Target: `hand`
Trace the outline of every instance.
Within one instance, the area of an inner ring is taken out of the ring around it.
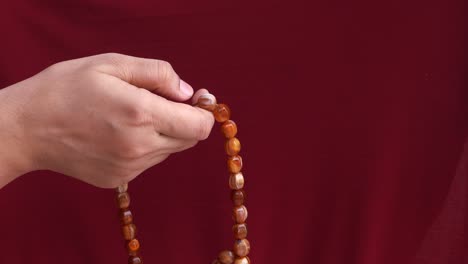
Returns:
[[[28,79],[0,91],[0,109],[4,118],[0,120],[9,129],[1,129],[0,134],[2,140],[8,139],[11,143],[6,145],[12,150],[0,149],[0,162],[13,164],[22,173],[33,170],[46,169],[62,173],[96,186],[106,188],[114,188],[133,179],[146,169],[166,159],[169,155],[192,147],[199,141],[208,138],[214,122],[212,114],[208,111],[179,102],[191,98],[194,90],[179,78],[169,63],[158,60],[138,58],[119,54],[103,54],[84,58],[57,63]],[[203,89],[194,94],[194,99],[207,91]]]

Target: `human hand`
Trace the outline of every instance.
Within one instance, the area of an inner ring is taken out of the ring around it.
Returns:
[[[54,64],[35,76],[1,90],[0,102],[3,119],[9,129],[0,130],[0,136],[11,141],[7,148],[15,151],[0,150],[0,158],[21,167],[20,172],[45,169],[65,174],[98,187],[113,188],[130,181],[143,171],[167,158],[171,154],[193,147],[198,141],[206,139],[210,133],[214,122],[212,114],[200,108],[181,103],[193,95],[193,89],[186,83],[181,81],[169,63],[160,60],[146,59],[117,54],[103,54]],[[200,95],[209,92],[203,89],[193,96],[194,103]],[[7,114],[13,118],[5,118]]]

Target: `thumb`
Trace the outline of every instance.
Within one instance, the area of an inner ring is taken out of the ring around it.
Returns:
[[[111,53],[107,54],[96,55],[101,57],[102,63],[104,65],[103,71],[108,74],[116,77],[124,81],[133,85],[150,91],[166,98],[178,101],[184,101],[189,99],[193,94],[193,88],[187,83],[181,80],[170,64],[166,61],[153,59],[141,58],[115,53]]]

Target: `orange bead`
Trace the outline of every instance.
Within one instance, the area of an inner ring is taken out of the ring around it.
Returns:
[[[216,105],[216,99],[214,95],[210,94],[201,94],[196,105],[197,106],[211,112],[215,109]]]
[[[128,208],[130,204],[130,197],[128,193],[127,192],[123,192],[118,194],[117,199],[119,208],[124,209]]]
[[[217,122],[224,122],[230,119],[231,112],[228,106],[224,104],[217,104],[214,110],[213,111],[214,116]]]
[[[247,228],[247,224],[243,223],[245,224],[238,224],[234,225],[232,229],[234,234],[234,237],[237,239],[242,239],[246,238],[248,233]]]
[[[239,206],[243,205],[246,197],[246,195],[243,189],[238,189],[240,190],[232,190],[231,193],[231,199],[233,202],[235,206]]]
[[[246,207],[243,205],[239,206],[238,206],[233,209],[233,218],[236,223],[240,224],[245,223],[246,220],[248,216],[248,212]]]
[[[132,224],[133,220],[133,217],[131,211],[127,209],[124,209],[124,210],[120,212],[120,215],[121,223],[124,225]]]
[[[218,259],[220,263],[225,264],[232,264],[234,261],[235,257],[233,252],[228,250],[227,250],[220,252],[220,254],[218,255]]]
[[[133,224],[130,224],[122,226],[122,232],[125,240],[131,240],[135,238],[136,232],[136,226]]]
[[[240,142],[237,138],[233,137],[235,138],[231,138],[225,142],[225,150],[228,155],[232,156],[236,155],[240,152],[241,146]]]
[[[241,156],[237,155],[235,156],[230,156],[227,161],[228,168],[230,172],[235,174],[236,173],[240,172],[243,166],[243,164]]]
[[[127,244],[127,248],[129,252],[130,255],[135,256],[140,248],[140,244],[138,240],[134,238],[135,239],[129,240]]]
[[[250,244],[248,240],[246,239],[239,239],[241,240],[236,240],[234,244],[234,252],[237,256],[241,257],[245,257],[249,254],[250,250]]]
[[[238,132],[236,123],[232,120],[227,120],[222,124],[221,129],[222,132],[226,138],[232,138],[236,136],[237,132]]]
[[[235,174],[231,174],[229,178],[229,185],[231,189],[236,190],[242,189],[244,186],[244,178],[242,173],[240,172],[239,172]]]
[[[136,256],[130,256],[128,260],[128,264],[143,264],[143,262],[141,258],[142,257]]]

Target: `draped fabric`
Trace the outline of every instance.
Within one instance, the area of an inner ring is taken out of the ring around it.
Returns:
[[[196,88],[207,87],[222,102],[229,104],[239,128],[246,183],[249,235],[252,263],[332,264],[468,264],[467,237],[467,155],[464,148],[468,130],[468,100],[466,77],[466,34],[464,0],[403,0],[385,1],[356,0],[268,1],[92,1],[17,1],[8,2],[0,8],[1,36],[0,87],[5,87],[33,75],[55,62],[107,52],[168,60],[182,78]],[[147,170],[130,184],[131,205],[145,263],[210,263],[220,250],[232,248],[231,209],[221,134],[216,126],[210,137],[190,150],[173,155],[166,161]],[[99,189],[52,171],[36,171],[24,175],[0,190],[0,264],[87,263],[126,263],[126,252],[121,234],[113,190]]]

